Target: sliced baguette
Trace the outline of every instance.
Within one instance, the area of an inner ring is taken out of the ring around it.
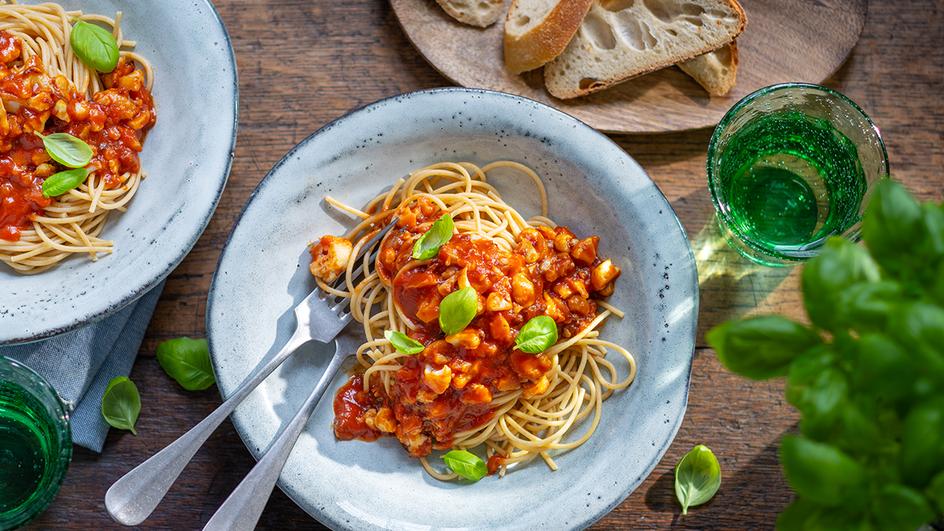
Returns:
[[[545,66],[544,73],[546,87],[551,94],[562,99],[577,97],[599,91],[636,76],[688,60],[728,44],[742,32],[746,23],[744,11],[735,0],[595,0],[578,31],[562,54]]]
[[[489,26],[497,21],[501,17],[504,0],[436,0],[439,5],[451,16],[460,22],[470,25],[484,28]]]
[[[736,83],[738,60],[738,52],[736,42],[732,42],[728,45],[690,60],[682,62],[677,65],[680,69],[695,80],[711,95],[722,96],[728,93]]]
[[[509,9],[504,28],[504,61],[509,70],[515,74],[539,68],[559,55],[566,47],[578,29],[593,0],[513,0]]]

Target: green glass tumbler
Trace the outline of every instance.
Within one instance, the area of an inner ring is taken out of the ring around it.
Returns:
[[[56,392],[44,379],[27,367],[14,360],[0,356],[0,529],[12,529],[24,524],[42,512],[56,496],[71,460],[72,446],[68,409]]]
[[[873,184],[888,175],[888,157],[879,130],[867,115],[849,98],[831,89],[813,84],[789,83],[763,88],[745,97],[728,111],[715,130],[710,141],[707,160],[708,186],[716,209],[719,226],[729,244],[749,260],[768,266],[793,265],[815,256],[831,235],[858,240],[863,212]]]

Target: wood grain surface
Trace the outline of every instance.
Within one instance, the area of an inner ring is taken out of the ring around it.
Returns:
[[[234,41],[240,78],[240,125],[236,157],[230,181],[213,221],[191,254],[170,277],[131,376],[141,391],[143,407],[136,436],[112,430],[101,456],[78,449],[60,494],[31,528],[116,529],[103,508],[104,493],[112,482],[207,415],[221,401],[215,389],[188,394],[163,374],[153,356],[157,342],[182,335],[203,336],[206,293],[221,248],[241,208],[260,179],[289,148],[329,120],[380,97],[449,84],[411,47],[386,1],[218,0],[217,5]],[[701,280],[700,329],[688,411],[676,440],[650,478],[623,503],[595,525],[600,529],[771,529],[774,517],[792,499],[777,462],[778,439],[796,427],[797,416],[783,400],[781,382],[752,383],[726,373],[703,343],[703,331],[727,318],[752,312],[780,312],[802,317],[796,271],[748,266],[717,239],[704,169],[709,129],[683,133],[613,137],[647,169],[669,199],[687,230],[698,258]],[[876,120],[886,140],[894,174],[923,199],[941,199],[944,188],[944,103],[944,0],[871,2],[861,39],[847,61],[827,83],[851,96]],[[228,422],[209,441],[144,527],[158,529],[200,529],[254,463]],[[682,517],[673,499],[672,470],[679,457],[699,442],[710,446],[720,459],[725,481],[714,500]],[[321,527],[280,492],[275,492],[259,524],[262,529],[316,529]],[[834,0],[807,0],[829,6]]]
[[[724,97],[711,97],[693,80],[673,66],[583,98],[560,100],[548,95],[540,71],[529,72],[522,76],[513,74],[505,69],[502,54],[503,19],[485,30],[461,24],[450,17],[432,0],[390,0],[393,9],[409,38],[424,57],[448,79],[463,86],[490,89],[522,95],[556,107],[603,131],[622,133],[677,131],[714,126],[731,105],[747,94],[770,84],[791,81],[821,82],[836,71],[856,43],[865,19],[867,0],[740,0],[748,19],[747,27],[738,40],[740,65],[736,87]]]

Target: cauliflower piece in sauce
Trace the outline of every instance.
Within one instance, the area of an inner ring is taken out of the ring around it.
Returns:
[[[353,245],[349,239],[328,235],[324,235],[316,244],[311,246],[310,251],[312,258],[310,269],[313,276],[327,283],[332,283],[343,273],[352,255]]]

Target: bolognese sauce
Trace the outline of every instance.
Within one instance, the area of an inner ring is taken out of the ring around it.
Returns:
[[[393,294],[393,300],[408,325],[408,335],[425,346],[421,353],[403,358],[388,391],[376,373],[366,383],[362,374],[355,374],[336,396],[334,429],[337,439],[374,440],[383,435],[395,435],[412,457],[424,457],[435,449],[450,449],[456,435],[482,425],[494,417],[494,397],[516,391],[525,399],[547,392],[553,359],[547,354],[526,354],[514,349],[517,333],[531,319],[542,314],[553,318],[563,338],[574,337],[598,315],[597,300],[610,294],[621,269],[598,255],[599,237],[579,238],[566,227],[538,227],[521,230],[510,249],[478,234],[456,234],[443,245],[434,259],[419,261],[412,259],[413,244],[444,213],[433,201],[421,196],[398,209],[396,225],[381,243],[375,268],[381,280]],[[478,295],[477,315],[462,331],[446,336],[440,329],[438,319],[440,301],[455,290],[471,286]],[[312,249],[312,270],[319,278],[336,277],[342,267],[332,271],[328,247],[334,241],[322,239]],[[488,467],[491,473],[504,462],[495,455]]]
[[[32,220],[55,201],[42,194],[42,181],[63,168],[46,153],[40,136],[60,132],[68,133],[84,141],[92,148],[93,156],[88,168],[104,181],[106,189],[115,189],[124,185],[125,176],[140,171],[139,153],[146,133],[155,124],[156,116],[152,95],[146,87],[144,73],[131,61],[122,56],[113,72],[101,76],[104,88],[88,98],[64,76],[47,74],[41,59],[35,54],[24,60],[22,41],[7,31],[0,31],[0,177],[0,239],[18,242],[22,229],[29,227]]]

